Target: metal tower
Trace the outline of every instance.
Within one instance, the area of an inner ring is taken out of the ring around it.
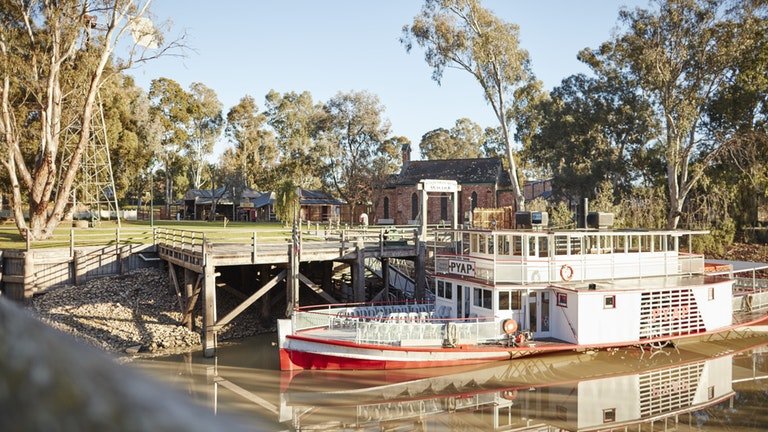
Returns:
[[[111,215],[113,211],[117,218],[118,227],[120,225],[119,208],[117,200],[115,184],[111,164],[107,131],[100,94],[97,94],[97,100],[96,109],[92,117],[90,137],[82,155],[79,171],[73,184],[70,199],[75,207],[74,212],[90,212],[92,219],[102,219],[102,210],[109,212],[106,216]],[[68,166],[72,157],[72,143],[68,141],[62,150],[61,163],[59,169],[59,179],[62,175],[64,167]],[[79,130],[79,124],[70,125],[70,130]],[[76,137],[76,133],[68,134],[70,141]]]

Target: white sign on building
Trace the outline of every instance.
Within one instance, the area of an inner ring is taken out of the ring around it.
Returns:
[[[458,185],[457,181],[453,180],[435,180],[425,179],[420,181],[425,192],[458,192]]]

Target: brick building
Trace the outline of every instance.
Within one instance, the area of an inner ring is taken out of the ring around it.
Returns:
[[[421,179],[456,180],[461,188],[458,194],[458,219],[460,223],[466,219],[468,212],[475,208],[491,208],[515,205],[515,196],[508,173],[503,167],[501,159],[495,158],[459,159],[410,161],[411,147],[405,144],[402,149],[403,163],[400,173],[391,177],[378,200],[374,215],[376,224],[415,224],[421,208],[417,186]],[[447,193],[440,195],[430,194],[428,202],[428,223],[435,224],[441,221],[451,222],[453,209],[452,194]]]

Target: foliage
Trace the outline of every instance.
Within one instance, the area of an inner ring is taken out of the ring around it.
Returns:
[[[645,144],[654,136],[655,130],[650,106],[618,77],[591,78],[584,75],[574,75],[565,79],[560,86],[555,88],[547,98],[539,97],[534,107],[538,114],[528,115],[521,125],[532,130],[518,129],[518,135],[525,137],[525,158],[550,173],[553,182],[557,187],[557,196],[571,200],[594,197],[596,186],[607,180],[618,195],[628,192],[642,172],[648,171],[640,155]]]
[[[357,205],[366,205],[372,194],[372,181],[374,177],[374,167],[382,164],[378,159],[383,159],[383,165],[387,166],[386,159],[396,157],[397,153],[388,154],[383,151],[389,132],[390,124],[383,117],[384,108],[377,96],[367,92],[337,93],[327,104],[329,123],[326,139],[334,144],[334,148],[328,159],[327,178],[328,183],[354,210]],[[389,148],[393,153],[396,149]]]
[[[272,190],[274,172],[278,157],[278,151],[274,133],[266,128],[267,116],[259,111],[254,99],[247,95],[228,111],[225,132],[228,139],[234,144],[234,148],[225,150],[222,162],[223,166],[235,171],[239,176],[241,185],[265,191]]]
[[[443,128],[435,129],[424,134],[419,145],[422,156],[429,160],[446,159],[463,159],[476,158],[480,156],[483,143],[486,141],[481,127],[467,118],[457,119],[454,126],[450,131]]]
[[[285,180],[279,184],[277,189],[274,206],[275,214],[278,220],[283,221],[284,225],[288,225],[298,217],[300,205],[299,196],[297,192],[298,188],[294,183],[289,180]]]
[[[548,209],[549,217],[549,225],[554,228],[564,228],[562,229],[572,228],[575,226],[574,215],[567,201],[560,200],[551,204]]]
[[[127,44],[127,58],[120,60],[114,55],[116,47],[133,24],[144,19],[149,3],[139,0],[121,0],[42,2],[37,1],[21,2],[2,0],[0,7],[0,77],[2,81],[0,88],[0,132],[3,142],[2,162],[11,186],[11,203],[18,230],[34,239],[49,237],[64,216],[72,211],[70,193],[81,164],[81,157],[91,138],[94,109],[99,89],[108,77],[108,64],[118,73],[140,61],[160,55],[170,47],[176,46],[175,41],[165,45],[158,31],[154,30],[143,39],[143,46]],[[59,177],[57,164],[58,156],[65,148],[72,155]],[[29,208],[29,224],[25,221],[22,206],[26,202]],[[67,134],[73,137],[68,141],[62,140]]]
[[[411,50],[414,42],[425,49],[425,60],[432,69],[432,79],[440,83],[445,69],[455,67],[470,73],[481,86],[485,99],[491,106],[500,126],[502,141],[505,145],[513,185],[519,209],[524,209],[524,199],[517,176],[517,166],[510,136],[511,105],[515,104],[515,92],[526,84],[534,81],[530,70],[528,53],[519,47],[519,26],[504,22],[488,10],[482,7],[479,0],[426,0],[419,15],[415,17],[411,25],[404,26],[401,40],[407,51]]]
[[[273,90],[266,95],[265,113],[267,120],[267,124],[274,129],[279,155],[279,164],[277,169],[282,177],[290,179],[298,186],[310,189],[315,189],[321,186],[321,179],[324,175],[325,161],[332,153],[332,145],[324,138],[324,131],[327,130],[330,119],[322,104],[314,102],[310,93],[305,91],[301,93],[289,92],[281,94]]]
[[[620,75],[635,88],[636,93],[647,97],[661,130],[657,138],[662,147],[666,170],[669,207],[666,226],[677,227],[685,199],[704,173],[704,169],[732,142],[707,140],[710,136],[703,133],[705,108],[715,99],[715,89],[734,77],[741,55],[756,48],[751,26],[744,24],[765,11],[765,3],[752,10],[753,2],[731,2],[727,0],[657,0],[655,10],[639,9],[620,11],[620,20],[626,27],[625,32],[618,35],[595,51],[585,49],[580,56],[600,76]]]
[[[215,141],[221,133],[223,126],[222,105],[214,91],[201,83],[195,82],[190,85],[190,91],[188,95],[188,104],[189,122],[186,126],[188,130],[188,138],[184,145],[185,155],[189,163],[189,172],[188,179],[193,188],[198,189],[203,187],[203,171],[207,164],[207,158],[212,152]]]

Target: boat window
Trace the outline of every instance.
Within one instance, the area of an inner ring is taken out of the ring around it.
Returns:
[[[494,235],[490,235],[487,239],[488,240],[487,249],[488,254],[494,254]]]
[[[614,238],[614,251],[617,253],[625,253],[626,241],[626,236],[622,235],[621,235]]]
[[[613,239],[614,237],[610,235],[599,236],[600,248],[600,253],[613,253]]]
[[[556,293],[556,302],[557,306],[566,307],[567,307],[567,294],[565,293]]]
[[[570,237],[570,254],[572,255],[576,255],[581,254],[582,246],[582,238],[580,237]]]
[[[548,237],[540,236],[542,237],[538,237],[538,256],[541,257],[547,257],[549,256],[548,251],[549,239]]]
[[[514,235],[513,237],[512,235],[511,254],[513,256],[522,256],[522,237],[520,236]]]
[[[473,305],[479,307],[488,309],[492,309],[492,291],[478,288],[473,288]]]
[[[483,302],[482,307],[487,309],[491,309],[493,308],[492,303],[492,291],[483,289],[482,292],[483,298]]]
[[[498,237],[499,249],[498,254],[501,255],[510,255],[510,247],[509,236],[507,235],[500,235]]]
[[[569,239],[567,235],[555,235],[554,238],[555,245],[554,247],[555,251],[555,255],[569,255]]]
[[[532,237],[528,237],[528,256],[537,256],[536,247],[536,237],[530,236]]]
[[[438,280],[437,285],[437,296],[443,298],[448,299],[452,299],[452,282],[445,282],[441,280]]]
[[[640,238],[640,246],[641,252],[651,252],[651,239],[649,235],[641,235]]]
[[[521,291],[502,291],[498,293],[499,299],[499,310],[521,310]]]
[[[593,254],[597,253],[597,240],[596,236],[592,235],[586,235],[588,236],[584,236],[583,241],[584,239],[584,246],[587,254]]]
[[[608,296],[604,296],[604,309],[614,309],[616,306],[616,296],[614,295],[606,295]]]
[[[611,408],[609,409],[604,409],[603,412],[603,423],[608,423],[615,422],[616,420],[616,410],[615,408]]]
[[[477,252],[482,253],[486,253],[486,236],[484,235],[478,235],[478,248]]]
[[[477,253],[478,251],[478,237],[480,237],[476,234],[472,234],[470,238],[471,242],[470,252],[473,253]]]

